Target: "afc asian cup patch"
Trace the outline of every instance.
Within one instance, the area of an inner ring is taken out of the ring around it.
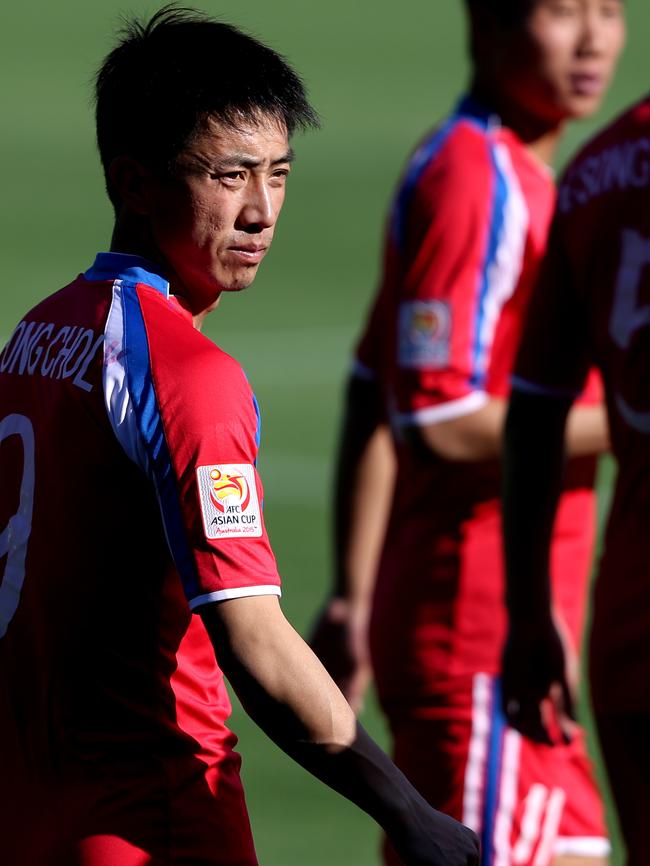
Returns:
[[[411,369],[441,368],[448,364],[450,352],[451,324],[451,311],[448,303],[438,300],[417,300],[404,302],[400,305],[398,320],[398,346],[397,353],[399,367]]]
[[[262,535],[262,522],[256,488],[254,467],[250,464],[225,464],[201,466],[197,467],[197,480],[204,528],[207,539],[217,539],[241,537],[258,537]]]

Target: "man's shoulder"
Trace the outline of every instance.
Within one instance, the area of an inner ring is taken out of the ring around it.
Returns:
[[[422,177],[434,173],[464,176],[466,181],[473,173],[490,169],[490,160],[491,136],[486,128],[469,117],[459,114],[453,114],[423,137],[409,159],[408,171],[420,170]]]
[[[66,286],[45,297],[24,313],[14,329],[14,335],[22,329],[31,333],[35,328],[44,338],[56,334],[59,341],[66,337],[89,329],[101,334],[106,313],[110,304],[110,287],[105,285],[105,291],[101,291],[97,285],[90,284],[81,273]]]
[[[650,97],[646,97],[625,111],[599,133],[584,145],[568,166],[561,180],[559,192],[559,212],[564,215],[571,213],[592,202],[598,202],[614,194],[647,188],[650,184]]]
[[[238,361],[218,346],[212,340],[195,328],[189,315],[174,298],[167,298],[147,287],[141,287],[139,291],[146,343],[140,347],[148,352],[150,365],[156,377],[159,388],[177,388],[193,399],[213,399],[227,397],[232,398],[236,393],[248,396],[250,389],[242,368]]]
[[[461,205],[466,213],[477,207],[482,210],[494,186],[494,165],[491,154],[491,141],[486,131],[470,119],[454,115],[423,140],[413,154],[405,172],[398,199],[401,209],[411,208],[425,219],[432,217],[445,219],[449,213],[456,214]]]
[[[89,283],[81,273],[68,283],[46,295],[26,312],[21,318],[32,320],[42,320],[50,317],[65,316],[68,312],[76,310],[80,313],[84,312],[89,300],[88,296]],[[96,291],[92,300],[96,302],[99,295]]]
[[[650,136],[650,95],[626,109],[587,142],[572,161],[569,168],[580,162],[590,155],[600,152],[613,144],[636,140],[641,136]]]

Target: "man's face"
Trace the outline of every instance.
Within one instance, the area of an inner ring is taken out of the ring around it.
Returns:
[[[286,128],[274,118],[264,115],[253,121],[244,121],[236,128],[211,119],[177,158],[175,171],[171,178],[151,181],[148,215],[155,245],[171,274],[172,291],[184,296],[194,311],[208,309],[215,304],[221,291],[238,291],[250,285],[272,241],[276,222],[284,200],[286,180],[292,157]]]
[[[501,47],[507,57],[500,63],[504,91],[530,112],[545,120],[555,122],[589,115],[597,110],[608,87],[625,40],[624,3],[620,0],[536,0],[521,27],[511,30],[506,37],[508,45]]]

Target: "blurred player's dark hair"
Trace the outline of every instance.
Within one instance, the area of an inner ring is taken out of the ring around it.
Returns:
[[[534,5],[534,0],[465,0],[465,4],[469,14],[470,24],[470,53],[474,61],[478,60],[480,56],[478,48],[480,37],[489,38],[489,32],[494,24],[499,28],[515,27],[521,24],[530,12]]]
[[[499,22],[505,24],[515,24],[521,21],[530,11],[535,0],[465,0],[466,6],[470,12],[477,12],[481,10],[489,13]]]
[[[163,7],[147,22],[138,19],[126,20],[120,32],[120,41],[105,59],[96,76],[96,125],[98,145],[110,195],[112,199],[107,170],[115,156],[128,153],[158,171],[167,172],[172,168],[176,157],[208,118],[214,118],[233,126],[261,115],[272,116],[285,125],[290,136],[295,130],[318,126],[318,116],[309,103],[302,81],[282,57],[260,42],[230,25],[212,19],[200,12],[171,4]]]

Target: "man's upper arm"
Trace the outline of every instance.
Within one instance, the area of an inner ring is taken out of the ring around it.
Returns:
[[[448,144],[424,172],[410,201],[406,235],[401,239],[404,273],[397,313],[397,336],[394,360],[398,423],[404,426],[425,426],[464,417],[487,405],[489,400],[485,386],[495,329],[502,306],[514,292],[520,273],[528,226],[525,203],[506,149],[479,132],[465,130],[452,144]]]
[[[192,609],[207,602],[252,595],[280,595],[280,581],[262,516],[263,488],[255,465],[259,438],[259,416],[253,394],[238,364],[162,305],[170,302],[139,286],[124,286],[123,297],[119,299],[122,332],[120,336],[124,373],[120,409],[130,417],[131,438],[138,444],[126,452],[143,468],[155,487],[168,544]],[[113,409],[109,407],[114,429],[120,430]]]

